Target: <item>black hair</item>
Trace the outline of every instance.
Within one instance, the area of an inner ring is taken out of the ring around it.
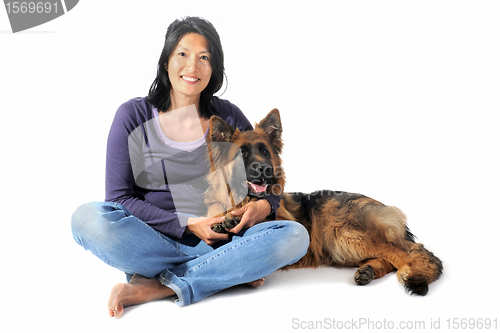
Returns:
[[[198,17],[184,17],[186,18],[176,20],[168,27],[165,38],[165,42],[158,64],[157,75],[150,88],[147,100],[152,104],[160,111],[165,111],[171,106],[171,85],[167,71],[163,64],[167,64],[171,54],[183,36],[189,33],[195,33],[199,34],[205,38],[209,44],[211,57],[210,62],[212,69],[212,75],[207,86],[201,93],[199,105],[199,113],[201,117],[209,118],[213,115],[218,113],[212,103],[212,98],[214,94],[221,89],[225,77],[224,68],[224,57],[220,38],[214,26],[206,20]]]

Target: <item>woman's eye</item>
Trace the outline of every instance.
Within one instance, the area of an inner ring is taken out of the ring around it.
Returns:
[[[207,60],[208,61],[211,59],[207,56],[205,55],[200,58],[203,60]]]
[[[186,53],[185,52],[181,52],[177,55],[182,56],[186,56]]]

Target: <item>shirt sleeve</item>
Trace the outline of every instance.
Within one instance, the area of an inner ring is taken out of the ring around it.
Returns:
[[[235,129],[237,128],[241,131],[245,131],[252,130],[253,127],[240,108],[228,101],[220,98],[214,97],[213,102],[219,112],[219,116]]]
[[[143,122],[147,121],[145,113],[138,110],[139,105],[134,102],[130,101],[121,105],[117,111],[110,129],[107,145],[105,181],[106,196],[105,200],[122,204],[128,210],[136,217],[149,225],[154,229],[166,235],[181,239],[187,224],[187,216],[175,214],[173,211],[168,211],[160,208],[146,201],[138,195],[137,189],[134,190],[135,184],[135,180],[131,163],[129,148],[128,143],[129,135]]]
[[[275,220],[277,217],[277,211],[280,206],[279,202],[281,201],[281,196],[277,196],[272,194],[267,194],[263,199],[268,201],[272,208],[272,212],[271,213],[267,218],[271,220]]]

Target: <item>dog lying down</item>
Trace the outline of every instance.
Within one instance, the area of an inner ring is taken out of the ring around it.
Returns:
[[[324,266],[351,267],[359,267],[354,276],[355,282],[360,285],[364,285],[397,269],[397,278],[409,294],[426,295],[428,291],[428,285],[440,277],[443,268],[441,260],[419,243],[415,243],[415,238],[406,225],[405,215],[396,207],[388,206],[361,194],[324,190],[312,193],[288,193],[283,191],[285,183],[285,175],[281,166],[282,138],[282,126],[279,111],[274,109],[250,131],[242,132],[235,130],[220,118],[216,116],[211,116],[209,135],[209,152],[213,170],[223,170],[224,177],[220,177],[220,173],[213,173],[208,177],[209,187],[205,195],[205,201],[208,206],[208,216],[226,216],[223,222],[212,227],[215,232],[223,233],[239,224],[239,217],[233,216],[230,212],[243,206],[252,200],[257,200],[267,194],[282,195],[277,215],[277,220],[290,220],[299,222],[305,226],[310,236],[310,244],[307,254],[300,260],[287,268],[300,268]]]

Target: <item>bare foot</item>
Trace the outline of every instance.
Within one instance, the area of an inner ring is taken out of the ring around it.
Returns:
[[[247,283],[247,285],[248,285],[255,288],[263,286],[265,282],[265,278],[265,277],[258,280],[251,282]]]
[[[156,279],[148,279],[135,273],[129,283],[121,283],[113,287],[108,303],[108,310],[111,317],[119,318],[122,316],[125,307],[133,305],[140,304],[156,300],[171,296],[175,294],[173,290],[163,285]]]

